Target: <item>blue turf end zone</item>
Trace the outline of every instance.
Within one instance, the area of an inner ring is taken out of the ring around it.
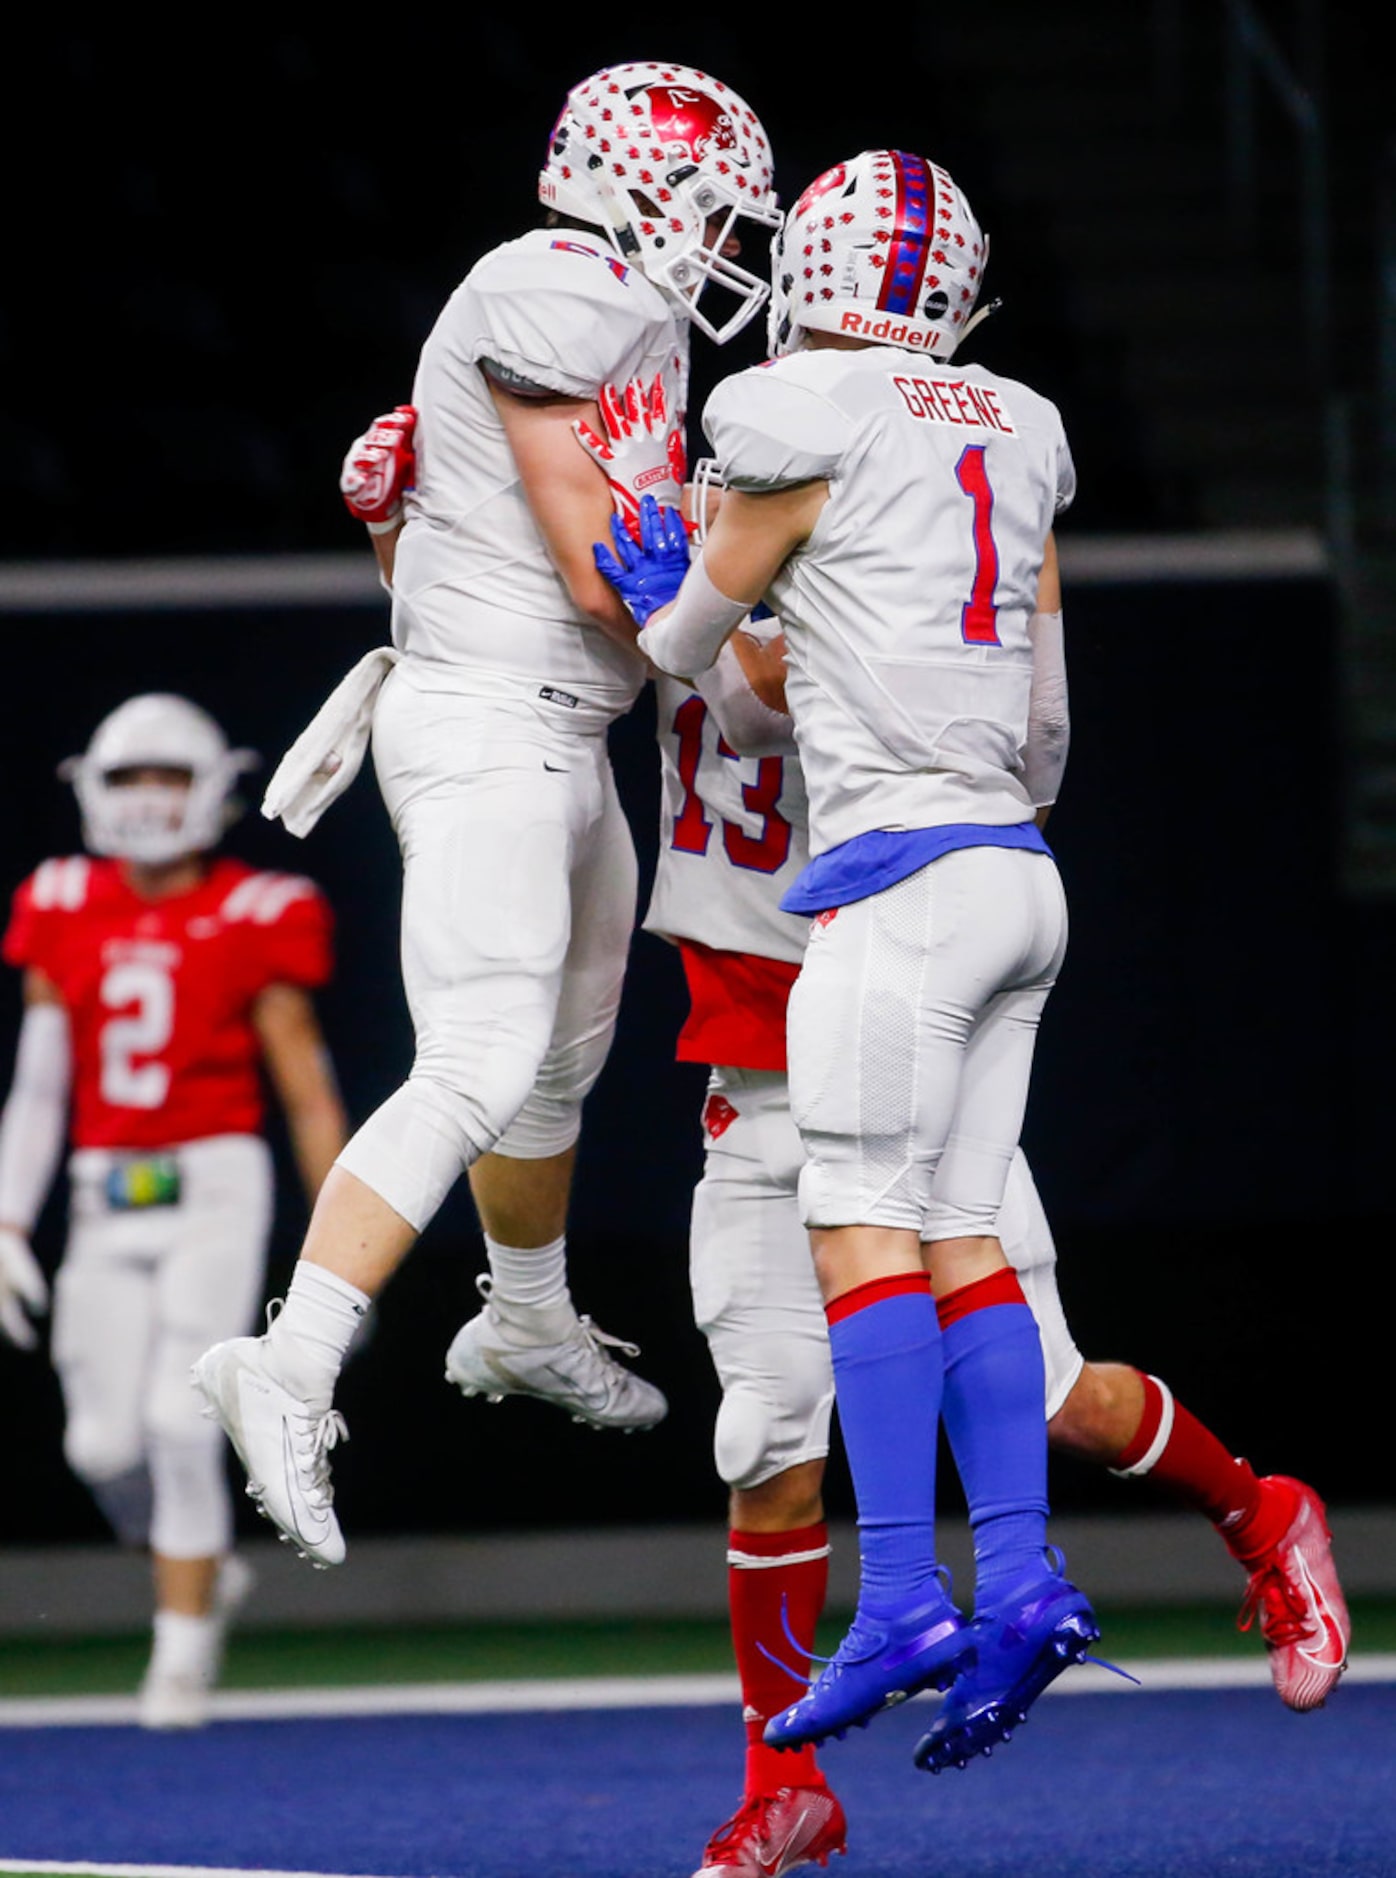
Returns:
[[[160,1736],[120,1727],[6,1729],[0,1737],[0,1857],[19,1859],[384,1874],[386,1878],[690,1878],[707,1835],[739,1799],[741,1729],[729,1710],[691,1709],[219,1723],[198,1734]],[[1343,1688],[1321,1714],[1292,1716],[1266,1690],[1092,1695],[1043,1700],[1020,1735],[989,1761],[933,1778],[913,1770],[910,1751],[934,1711],[916,1702],[824,1754],[825,1768],[849,1815],[849,1857],[830,1878],[907,1874],[983,1878],[1393,1878],[1396,1860],[1396,1686]]]

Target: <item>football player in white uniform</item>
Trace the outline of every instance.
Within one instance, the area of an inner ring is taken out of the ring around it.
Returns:
[[[402,969],[418,1047],[410,1078],[351,1140],[322,1192],[283,1311],[264,1340],[239,1340],[204,1355],[197,1378],[240,1453],[261,1506],[300,1551],[324,1566],[344,1557],[326,1461],[335,1380],[354,1325],[466,1167],[487,1239],[486,1307],[451,1343],[446,1374],[468,1393],[542,1395],[597,1426],[648,1427],[666,1412],[663,1396],[619,1364],[568,1294],[564,1234],[581,1105],[609,1049],[635,910],[635,856],[607,762],[606,727],[630,706],[645,676],[631,616],[595,568],[591,546],[612,508],[608,479],[573,444],[573,423],[600,424],[597,401],[606,386],[636,387],[654,427],[654,455],[629,503],[648,490],[677,501],[690,325],[722,342],[763,304],[768,283],[738,263],[741,223],[777,226],[767,137],[751,109],[723,83],[684,67],[653,62],[616,66],[574,87],[554,128],[538,187],[548,224],[486,254],[453,294],[423,349],[414,387],[416,478],[400,518],[383,512],[380,558],[392,575],[394,652],[349,701],[357,725],[378,677],[391,666],[371,707],[374,765],[404,856]],[[308,767],[306,807],[340,759],[332,741]]]
[[[947,362],[967,329],[983,271],[984,239],[953,180],[919,156],[871,150],[817,179],[788,218],[773,249],[772,364],[719,384],[703,417],[728,492],[702,552],[673,589],[687,549],[678,520],[644,504],[641,548],[614,529],[619,558],[597,551],[643,625],[639,645],[659,668],[683,677],[704,671],[750,607],[768,594],[788,636],[788,697],[810,803],[811,860],[783,905],[815,917],[787,1014],[791,1103],[805,1156],[799,1191],[825,1304],[841,1423],[858,1501],[862,1582],[854,1626],[808,1694],[766,1724],[772,1747],[816,1742],[925,1687],[954,1688],[922,1759],[931,1766],[1002,1739],[1044,1686],[1099,1635],[1089,1604],[1048,1554],[1043,1360],[1035,1323],[995,1232],[1025,1104],[1036,1025],[1065,948],[1065,908],[1055,866],[1037,825],[1025,763],[1037,638],[1059,612],[1051,524],[1074,493],[1074,473],[1057,410],[1026,387]],[[939,1579],[933,1526],[936,1447],[946,1367],[960,1373],[943,1411],[976,1531],[976,1615],[967,1624]]]
[[[66,1139],[69,1143],[69,1233],[56,1285],[52,1351],[66,1405],[65,1455],[123,1541],[151,1548],[156,1602],[154,1648],[139,1700],[147,1726],[192,1727],[205,1719],[228,1615],[248,1589],[247,1568],[231,1554],[233,1523],[224,1444],[188,1385],[188,1365],[213,1338],[244,1332],[260,1303],[273,1195],[271,1155],[262,1134],[262,1068],[279,1094],[310,1201],[346,1138],[345,1120],[310,996],[331,972],[331,913],[320,891],[304,877],[264,872],[213,853],[232,814],[230,795],[250,753],[229,750],[219,726],[185,698],[151,693],[128,700],[99,725],[84,755],[64,767],[76,786],[88,854],[47,859],[17,891],[3,952],[23,972],[25,1003],[12,1089],[0,1125],[0,1332],[25,1348],[36,1340],[25,1310],[44,1307],[47,1289],[28,1243]]]
[[[772,350],[801,356],[719,387],[704,417],[732,496],[694,569],[678,525],[647,512],[640,553],[616,530],[618,557],[597,553],[643,622],[641,645],[663,670],[702,673],[750,605],[768,591],[790,627],[792,712],[811,797],[814,860],[785,906],[818,915],[790,1011],[790,1081],[806,1159],[799,1181],[824,1295],[863,1539],[863,1586],[854,1629],[812,1690],[766,1728],[774,1747],[816,1742],[921,1687],[954,1685],[916,1760],[935,1771],[1005,1738],[1044,1686],[1096,1636],[1091,1608],[1045,1550],[1045,1456],[1041,1433],[1042,1350],[995,1231],[1025,1098],[1034,1029],[1065,941],[1059,887],[1037,827],[1064,760],[1065,700],[1052,520],[1075,486],[1057,412],[1025,387],[946,362],[969,325],[986,249],[964,199],[943,171],[903,152],[868,152],[817,180],[776,242]],[[944,1417],[970,1502],[978,1568],[975,1622],[966,1628],[933,1579],[934,1419],[946,1374]],[[1327,1558],[1321,1506],[1294,1482],[1275,1482],[1263,1497],[1269,1554],[1302,1535]],[[1329,1559],[1330,1613],[1310,1631],[1326,1661],[1307,1684],[1317,1701],[1340,1670],[1347,1623]],[[1136,1461],[1152,1465],[1170,1441],[1160,1412]],[[1141,1427],[1163,1396],[1126,1371],[1141,1388]]]

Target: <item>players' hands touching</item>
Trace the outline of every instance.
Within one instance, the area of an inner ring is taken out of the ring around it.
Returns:
[[[661,506],[647,493],[638,502],[639,540],[632,539],[620,512],[612,516],[611,527],[615,553],[603,543],[594,544],[595,565],[616,590],[637,622],[643,627],[653,613],[675,599],[689,566],[689,534],[681,515],[675,507]]]
[[[414,432],[418,414],[411,405],[400,405],[392,412],[376,418],[370,428],[351,445],[341,468],[340,489],[348,511],[376,534],[391,531],[402,519],[404,493],[413,486],[415,478]]]
[[[46,1311],[48,1306],[48,1286],[26,1238],[12,1228],[0,1226],[0,1334],[17,1347],[30,1350],[37,1344],[37,1334],[30,1318]]]
[[[605,476],[617,516],[621,518],[631,539],[640,544],[640,501],[648,492],[661,504],[678,507],[686,474],[686,452],[681,414],[670,413],[661,373],[647,386],[637,377],[621,388],[606,384],[596,399],[602,428],[599,433],[583,419],[573,424],[574,435]]]

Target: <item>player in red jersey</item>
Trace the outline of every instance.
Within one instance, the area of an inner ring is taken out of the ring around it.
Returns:
[[[139,1700],[148,1727],[191,1727],[205,1720],[228,1614],[247,1589],[248,1572],[232,1555],[233,1519],[220,1430],[203,1416],[189,1366],[209,1341],[244,1331],[260,1303],[273,1198],[272,1158],[263,1136],[263,1071],[282,1102],[305,1191],[312,1199],[346,1136],[345,1119],[310,995],[331,974],[331,913],[318,887],[303,877],[260,871],[213,852],[234,812],[230,792],[251,754],[230,749],[214,720],[183,698],[153,693],[129,699],[100,724],[86,753],[62,766],[77,791],[88,854],[47,860],[17,889],[3,953],[24,975],[24,1010],[12,1088],[0,1127],[0,1332],[21,1348],[37,1343],[30,1315],[47,1307],[47,1284],[28,1242],[66,1141],[70,1148],[69,1236],[55,1286],[52,1352],[66,1403],[65,1455],[123,1542],[150,1546],[154,1575],[154,1647]]]

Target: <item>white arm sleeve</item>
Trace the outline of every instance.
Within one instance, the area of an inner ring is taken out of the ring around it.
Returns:
[[[689,677],[711,668],[727,636],[750,612],[750,603],[734,601],[721,594],[707,576],[701,554],[691,564],[676,599],[663,614],[656,614],[637,636],[637,647],[659,670],[674,676]]]
[[[71,1048],[68,1015],[59,1003],[28,1004],[21,1024],[13,1083],[0,1123],[0,1221],[29,1235],[51,1185],[66,1139],[68,1100],[71,1077]]]
[[[771,709],[752,691],[730,637],[724,644],[713,666],[695,678],[695,687],[709,709],[726,744],[740,756],[794,755],[796,748],[790,715]]]
[[[1048,807],[1057,800],[1066,764],[1069,744],[1069,716],[1062,613],[1033,613],[1027,626],[1033,654],[1033,663],[1026,742],[1024,752],[1024,781],[1034,808]]]

